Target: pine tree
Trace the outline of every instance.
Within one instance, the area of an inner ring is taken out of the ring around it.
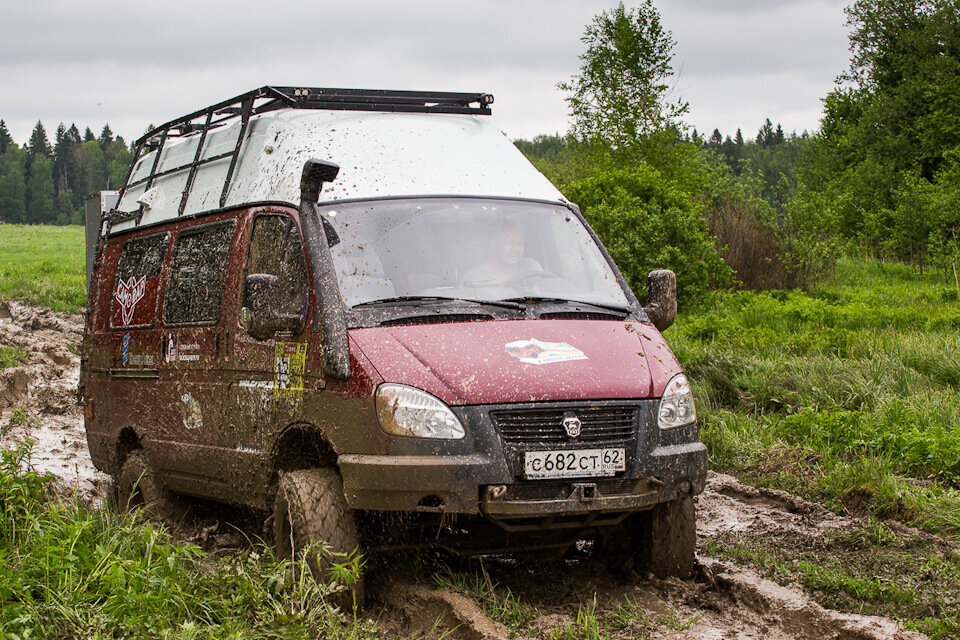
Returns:
[[[719,148],[723,141],[723,137],[719,131],[719,129],[715,128],[710,138],[710,146]]]
[[[95,141],[96,138],[90,128],[86,127],[83,137],[83,142]]]
[[[12,138],[10,135],[6,125],[4,121],[0,118],[0,154],[4,153],[12,142]]]
[[[101,147],[105,152],[110,144],[114,141],[114,137],[112,131],[109,126],[109,124],[105,124],[98,139],[98,141]]]
[[[26,148],[28,166],[34,155],[38,154],[51,159],[53,150],[41,121],[38,121],[34,128]]]
[[[757,144],[763,147],[770,146],[775,143],[775,136],[771,120],[768,117],[758,133],[756,140]]]

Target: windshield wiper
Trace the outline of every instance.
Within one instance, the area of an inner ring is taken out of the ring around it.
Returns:
[[[583,305],[603,309],[628,315],[633,312],[632,308],[619,305],[614,305],[602,303],[590,302],[553,297],[527,296],[520,296],[522,297],[510,298],[500,301],[502,302],[525,303],[551,303],[564,304]]]
[[[518,302],[503,300],[498,300],[492,301],[453,297],[431,296],[398,296],[398,297],[378,299],[364,302],[354,305],[353,308],[388,306],[394,305],[432,303],[463,302],[479,305],[484,305],[520,311],[526,311],[526,306]]]

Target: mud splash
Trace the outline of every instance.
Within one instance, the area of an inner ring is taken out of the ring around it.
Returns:
[[[901,630],[896,622],[883,618],[841,613],[824,608],[798,586],[780,586],[739,565],[706,556],[708,542],[727,535],[779,537],[795,540],[815,540],[829,533],[857,527],[859,521],[835,515],[822,507],[786,493],[745,486],[729,475],[710,473],[706,491],[698,499],[699,559],[696,579],[690,581],[643,579],[634,584],[624,584],[587,556],[551,567],[520,565],[509,560],[487,559],[483,570],[492,582],[506,587],[529,612],[527,621],[507,625],[469,594],[434,584],[430,579],[399,571],[383,572],[373,583],[368,614],[377,618],[388,636],[485,640],[513,638],[584,637],[591,616],[603,623],[610,638],[784,639],[912,639],[926,636]],[[75,401],[83,323],[80,317],[0,300],[0,344],[19,347],[26,353],[26,364],[0,371],[0,446],[8,447],[28,436],[35,441],[32,463],[37,470],[54,474],[65,489],[75,488],[86,501],[105,495],[111,479],[94,469],[87,452],[81,409]],[[241,542],[219,540],[217,523],[196,524],[198,542],[214,539],[216,548],[242,546]]]

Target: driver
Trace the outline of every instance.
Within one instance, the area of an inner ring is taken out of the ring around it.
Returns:
[[[492,255],[487,260],[466,272],[463,278],[463,285],[471,287],[480,287],[501,286],[518,280],[524,276],[543,271],[542,267],[535,259],[524,256],[525,240],[523,231],[519,224],[507,223],[500,227],[494,242]]]

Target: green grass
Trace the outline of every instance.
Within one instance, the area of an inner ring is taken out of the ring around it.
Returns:
[[[78,313],[85,304],[85,289],[86,283],[85,266],[84,231],[82,226],[33,226],[0,224],[0,299],[15,299],[51,308],[55,310]]]
[[[712,468],[737,474],[755,484],[785,489],[822,502],[836,510],[896,519],[960,540],[960,399],[960,308],[954,287],[931,275],[921,276],[910,267],[847,259],[839,261],[836,278],[813,295],[799,292],[719,293],[710,307],[681,315],[666,337],[692,380],[698,403],[702,439],[707,443]]]
[[[0,345],[0,370],[18,366],[26,363],[28,359],[26,352],[21,348],[13,346]]]
[[[139,514],[121,514],[105,508],[89,511],[73,500],[58,501],[46,498],[45,478],[28,469],[28,444],[0,454],[0,637],[25,638],[259,638],[377,638],[381,635],[374,624],[337,613],[326,604],[332,586],[314,583],[304,562],[298,563],[295,575],[289,562],[276,560],[267,546],[259,545],[237,555],[213,558],[191,544],[177,544],[164,529],[144,520]]]

